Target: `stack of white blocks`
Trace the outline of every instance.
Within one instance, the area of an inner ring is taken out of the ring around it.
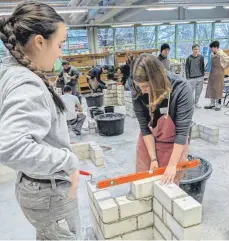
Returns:
[[[136,117],[133,107],[133,103],[131,91],[125,91],[125,101],[126,111],[126,115],[132,117],[132,118]]]
[[[196,123],[192,128],[191,134],[191,138],[193,139],[196,138],[200,138],[211,143],[216,144],[218,143],[219,139],[219,128],[210,126],[206,126],[202,124],[198,124]]]
[[[78,157],[80,161],[88,159],[91,159],[95,166],[103,166],[104,164],[104,157],[102,148],[97,144],[96,143],[91,141],[92,142],[82,143],[75,143],[71,144],[71,147],[74,154]]]
[[[119,86],[112,84],[114,85],[110,85],[108,89],[103,90],[104,96],[104,106],[115,106],[119,105],[120,106],[125,104],[124,99],[124,86],[120,85]]]
[[[104,106],[114,106],[118,104],[117,97],[117,87],[116,85],[112,85],[108,88],[110,89],[105,89],[103,90],[104,96]]]
[[[125,105],[124,94],[124,86],[123,85],[119,85],[118,87],[117,85],[117,91],[118,105],[121,106]]]
[[[155,177],[151,178],[133,182],[131,185],[131,191],[135,199],[130,201],[125,195],[117,198],[112,197],[108,190],[96,190],[96,186],[95,183],[88,182],[87,184],[93,229],[98,240],[178,240],[200,240],[200,226],[202,215],[202,206],[175,184],[165,185],[161,185],[158,179],[161,177]]]
[[[96,121],[93,119],[89,117],[88,118],[88,124],[89,134],[94,134],[98,132],[97,125]]]

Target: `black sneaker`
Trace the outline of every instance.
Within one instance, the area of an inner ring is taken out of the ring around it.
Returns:
[[[210,105],[212,106],[204,106],[204,109],[211,109],[215,108],[215,105]]]

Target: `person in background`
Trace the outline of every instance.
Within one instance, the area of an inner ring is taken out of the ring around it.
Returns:
[[[88,74],[88,78],[87,78],[90,88],[94,93],[98,91],[98,89],[102,89],[101,90],[106,88],[106,83],[101,80],[101,75],[108,72],[109,67],[105,65],[106,66],[100,67],[96,67],[91,69]]]
[[[67,61],[63,61],[62,64],[63,68],[59,74],[59,75],[56,80],[57,82],[57,87],[62,89],[62,93],[63,92],[64,86],[67,85],[71,86],[73,95],[77,95],[78,85],[78,81],[79,73],[75,67],[71,66],[69,62]]]
[[[142,54],[135,60],[133,68],[133,80],[132,93],[134,110],[140,126],[141,131],[137,145],[137,149],[136,172],[147,171],[158,167],[167,166],[166,170],[162,178],[162,183],[169,183],[174,182],[178,185],[183,173],[176,173],[176,165],[181,161],[187,161],[189,131],[192,119],[193,111],[193,99],[191,86],[187,80],[178,75],[166,71],[159,60],[154,56],[150,54]]]
[[[62,56],[62,46],[67,38],[67,28],[62,17],[51,7],[46,4],[36,1],[28,1],[17,6],[13,13],[6,18],[2,17],[0,21],[0,38],[4,45],[10,51],[10,57],[3,64],[0,71],[0,163],[17,171],[17,178],[15,188],[16,198],[24,215],[36,230],[36,240],[76,240],[85,238],[80,235],[81,231],[79,211],[77,197],[77,189],[79,182],[79,158],[72,152],[66,120],[65,107],[62,101],[50,85],[45,73],[52,70],[56,59]],[[0,216],[0,223],[4,222]]]
[[[158,57],[158,58],[161,62],[164,67],[167,71],[170,71],[170,62],[168,57],[170,52],[170,48],[169,44],[165,43],[161,45],[161,49],[160,54]]]
[[[83,124],[86,118],[86,116],[82,113],[83,111],[82,107],[79,100],[77,96],[72,95],[72,90],[71,86],[66,85],[64,88],[64,95],[61,96],[61,98],[66,107],[67,111],[66,115],[67,119],[67,122],[68,126],[71,126],[73,131],[76,135],[80,135]]]
[[[201,108],[199,104],[198,103],[203,87],[205,70],[204,58],[200,53],[200,48],[198,44],[194,44],[192,47],[192,54],[186,59],[186,63],[185,68],[187,81],[188,79],[190,83],[191,84],[194,96],[194,103],[196,108]]]
[[[220,45],[219,41],[213,41],[209,46],[212,52],[211,59],[211,68],[208,81],[206,93],[205,98],[211,99],[209,105],[204,107],[206,109],[215,109],[215,111],[220,111],[221,107],[221,101],[220,101],[223,95],[224,77],[224,71],[229,65],[229,56],[219,49]]]

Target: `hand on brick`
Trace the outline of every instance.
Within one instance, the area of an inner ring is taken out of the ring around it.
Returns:
[[[79,177],[80,175],[78,170],[74,172],[69,176],[71,182],[71,186],[69,190],[68,195],[69,199],[75,199],[77,194],[77,191],[79,183]]]
[[[164,173],[164,174],[161,179],[161,184],[168,184],[173,183],[176,175],[176,166],[170,165],[168,165]]]
[[[158,163],[156,159],[151,161],[150,170],[154,170],[154,169],[158,168]]]

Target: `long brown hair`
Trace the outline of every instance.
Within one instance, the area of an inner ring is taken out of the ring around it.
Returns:
[[[134,63],[133,70],[133,81],[137,83],[138,82],[149,82],[150,87],[149,100],[149,106],[152,112],[154,111],[156,107],[171,91],[171,86],[165,70],[160,61],[154,56],[150,54],[141,54],[140,56],[136,58]],[[141,91],[137,89],[136,94],[137,96],[141,95]]]
[[[29,59],[25,55],[23,51],[23,47],[27,44],[31,37],[35,35],[42,35],[45,39],[49,39],[53,33],[57,30],[57,23],[64,22],[64,21],[56,12],[53,8],[45,4],[38,2],[33,1],[23,3],[17,6],[12,15],[7,18],[0,18],[0,38],[4,44],[11,54],[19,63],[27,68],[39,76],[43,81],[51,94],[53,98],[54,102],[61,112],[65,111],[65,106],[57,94],[55,93],[43,71],[37,69]]]

